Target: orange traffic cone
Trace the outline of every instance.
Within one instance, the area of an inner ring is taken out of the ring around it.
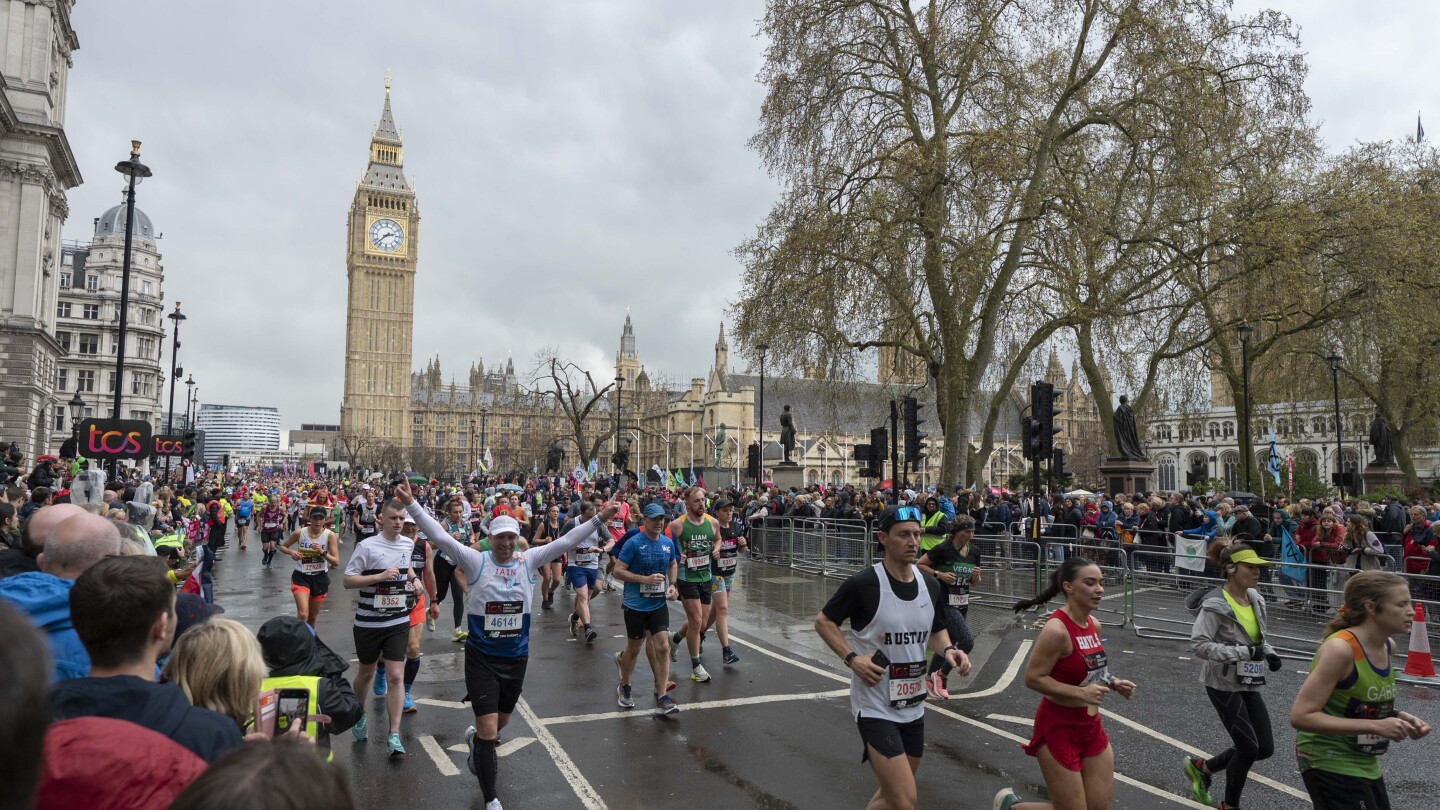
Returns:
[[[1423,605],[1417,602],[1415,606],[1415,615],[1412,625],[1404,673],[1411,676],[1430,678],[1437,677],[1433,661],[1427,632]]]

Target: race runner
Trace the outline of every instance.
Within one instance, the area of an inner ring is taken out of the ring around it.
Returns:
[[[357,543],[345,569],[344,588],[360,590],[354,625],[355,650],[359,665],[354,683],[355,693],[363,696],[374,678],[377,666],[382,660],[388,681],[403,681],[411,615],[418,603],[422,585],[412,566],[413,542],[401,534],[406,509],[400,501],[390,500],[379,511],[379,533],[365,541]],[[401,691],[389,690],[385,697],[390,729],[386,741],[391,757],[406,754],[399,733],[403,708]],[[356,741],[368,739],[367,718],[363,715],[351,731]],[[328,507],[320,510],[328,514]]]
[[[711,562],[719,555],[721,537],[712,517],[704,511],[706,491],[701,487],[692,485],[682,496],[686,512],[668,525],[666,532],[674,541],[680,552],[680,578],[676,585],[686,616],[685,626],[670,636],[670,660],[674,662],[682,639],[686,641],[692,667],[691,680],[702,683],[709,682],[710,676],[701,663],[700,643],[713,593]]]
[[[1100,719],[1101,702],[1112,690],[1129,700],[1137,686],[1131,681],[1115,678],[1110,672],[1097,621],[1090,616],[1099,605],[1104,592],[1103,575],[1099,566],[1079,556],[1066,559],[1050,578],[1047,590],[1033,598],[1015,603],[1016,613],[1046,603],[1063,593],[1067,604],[1050,615],[1041,631],[1025,668],[1025,685],[1043,695],[1034,719],[1032,738],[1023,750],[1038,760],[1049,795],[1064,807],[1109,807],[1113,796],[1114,752]],[[995,795],[992,810],[1054,810],[1050,802],[1021,802],[1008,787]]]
[[[707,615],[706,628],[714,626],[722,646],[722,660],[725,665],[737,664],[741,659],[733,652],[730,642],[728,623],[728,598],[734,586],[739,551],[747,547],[748,542],[743,532],[742,524],[734,519],[734,506],[729,500],[722,498],[714,504],[715,524],[720,534],[719,549],[712,563],[713,588],[711,604]],[[701,635],[701,649],[703,653],[704,631]]]
[[[415,713],[417,709],[412,699],[411,690],[420,668],[420,643],[427,613],[432,622],[439,614],[439,608],[435,597],[436,589],[434,566],[434,547],[419,533],[417,524],[407,512],[400,532],[415,544],[411,559],[412,569],[421,575],[424,591],[411,614],[405,661],[403,713]],[[384,693],[384,673],[381,669],[377,674],[378,695]]]
[[[577,548],[574,553],[565,574],[574,591],[569,623],[571,637],[578,638],[582,627],[586,643],[593,643],[598,636],[591,623],[590,601],[597,584],[600,553],[613,548],[613,541],[609,541],[606,533]],[[580,501],[578,516],[566,521],[566,526],[572,526],[592,519],[595,512],[595,505],[588,501]]]
[[[944,588],[944,612],[950,636],[955,645],[968,654],[974,649],[974,639],[967,622],[970,588],[981,581],[979,552],[971,543],[975,530],[975,521],[970,515],[960,514],[950,525],[949,541],[932,547],[923,553],[916,563],[920,571],[935,577]],[[949,695],[946,683],[950,670],[944,657],[936,656],[931,659],[926,678],[927,693],[938,699],[948,699]]]
[[[963,676],[972,668],[966,653],[950,644],[942,608],[944,601],[939,583],[914,566],[922,534],[920,509],[910,506],[888,507],[876,520],[876,537],[884,549],[884,560],[847,578],[815,618],[814,627],[822,639],[851,671],[850,705],[863,741],[862,762],[869,761],[880,785],[867,806],[871,810],[916,807],[917,791],[915,777],[924,750],[925,649],[945,657]],[[839,625],[849,620],[851,630],[843,632]]]
[[[615,507],[608,504],[598,519],[579,524],[572,531],[547,544],[516,553],[515,546],[521,528],[509,514],[493,517],[489,527],[491,551],[479,552],[455,540],[416,503],[408,485],[397,485],[394,495],[429,538],[456,560],[471,585],[468,597],[468,618],[471,630],[466,646],[465,672],[467,693],[475,715],[475,725],[466,731],[470,752],[468,763],[479,779],[486,810],[501,810],[496,784],[498,779],[497,739],[520,698],[526,669],[535,571],[549,562],[589,541],[604,528],[603,521],[614,513]]]
[[[465,578],[454,560],[442,548],[437,546],[434,562],[436,584],[436,604],[442,603],[448,594],[452,597],[452,615],[454,626],[452,642],[464,643],[468,635],[464,623],[464,617],[467,588]],[[465,505],[461,498],[452,497],[444,503],[443,511],[445,516],[442,527],[450,538],[467,547],[471,546],[472,527],[463,517]]]
[[[320,611],[321,603],[326,597],[330,586],[329,569],[340,564],[337,538],[326,526],[328,510],[323,507],[309,507],[308,525],[300,527],[281,544],[281,550],[295,561],[290,587],[295,600],[298,617],[314,628]]]
[[[622,709],[634,708],[631,679],[642,644],[654,675],[656,715],[674,714],[680,710],[669,694],[668,611],[666,600],[677,598],[678,592],[674,584],[678,572],[679,554],[672,540],[661,534],[667,517],[664,508],[656,501],[643,507],[641,531],[630,536],[615,555],[615,578],[624,583],[623,606],[627,640],[626,648],[615,655],[620,681],[617,690],[617,703]]]
[[[1432,731],[1428,722],[1394,707],[1396,674],[1392,636],[1407,632],[1415,616],[1408,584],[1404,578],[1390,572],[1366,571],[1355,574],[1346,582],[1339,614],[1326,625],[1327,635],[1312,660],[1309,673],[1290,710],[1290,723],[1296,730],[1296,753],[1302,779],[1316,810],[1391,810],[1379,758],[1393,742],[1422,739]]]

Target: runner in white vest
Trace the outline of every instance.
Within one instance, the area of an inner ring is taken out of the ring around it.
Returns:
[[[869,807],[915,808],[917,793],[914,775],[923,754],[926,648],[943,657],[964,677],[972,667],[966,653],[951,645],[943,613],[944,600],[939,582],[914,566],[922,533],[920,509],[910,506],[887,508],[876,521],[876,537],[885,549],[883,561],[846,579],[815,619],[817,633],[851,670],[851,704],[864,746],[862,761],[868,761],[881,784]],[[847,633],[839,628],[847,619],[852,627]]]

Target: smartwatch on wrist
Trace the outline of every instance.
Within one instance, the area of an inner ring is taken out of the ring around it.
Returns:
[[[844,657],[844,663],[847,668],[850,668],[854,659],[858,656],[858,652],[852,651]]]

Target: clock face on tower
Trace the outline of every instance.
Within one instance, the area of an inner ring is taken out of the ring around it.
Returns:
[[[374,221],[369,228],[369,238],[372,245],[377,249],[389,252],[399,249],[404,240],[404,232],[398,223],[391,219],[383,218]]]

